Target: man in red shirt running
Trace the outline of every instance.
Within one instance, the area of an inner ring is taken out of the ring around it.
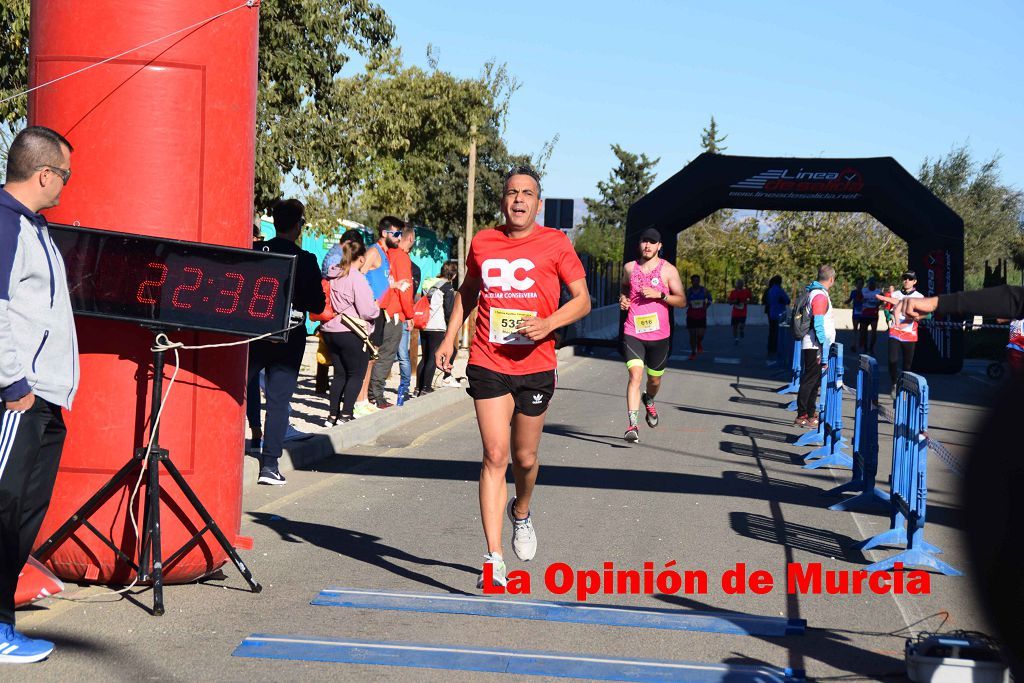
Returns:
[[[503,515],[507,515],[513,523],[512,548],[521,561],[533,559],[538,544],[529,509],[538,471],[537,454],[546,411],[555,389],[556,360],[553,331],[583,318],[590,310],[590,298],[582,265],[567,237],[560,231],[538,225],[535,220],[542,203],[539,175],[531,168],[522,165],[509,172],[504,182],[501,209],[506,221],[504,225],[479,232],[472,241],[466,263],[467,275],[456,295],[446,334],[435,355],[438,367],[450,373],[457,334],[475,306],[478,310],[467,370],[470,394],[473,398],[483,446],[483,458],[479,486],[479,502],[487,549],[485,560],[495,584],[506,585],[506,569],[502,553]],[[511,452],[516,494],[507,504],[506,473]],[[566,284],[572,297],[559,309],[560,284]],[[487,567],[477,583],[482,589]]]
[[[731,322],[734,340],[734,344],[738,345],[744,336],[747,316],[747,307],[752,298],[751,291],[747,289],[743,280],[740,279],[735,281],[734,288],[728,296],[728,302],[733,305],[731,313]]]

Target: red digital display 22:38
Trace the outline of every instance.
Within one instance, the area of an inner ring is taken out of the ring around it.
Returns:
[[[208,278],[202,269],[194,266],[182,266],[180,275],[172,280],[173,288],[171,303],[174,308],[192,310],[200,300],[203,305],[215,301],[214,312],[226,315],[237,314],[244,294],[250,302],[243,312],[254,318],[271,318],[280,287],[279,279],[266,275],[257,277],[251,287],[247,287],[246,277],[242,273],[231,271],[220,274],[229,283],[227,287],[214,293],[210,288],[216,289],[215,278]],[[150,271],[148,278],[140,282],[135,299],[141,304],[157,304],[160,291],[167,285],[169,269],[165,263],[151,262],[146,266]]]
[[[65,262],[73,308],[76,313],[120,319],[175,328],[210,330],[252,336],[278,331],[287,327],[293,270],[293,257],[279,254],[58,225],[50,225],[50,233]]]

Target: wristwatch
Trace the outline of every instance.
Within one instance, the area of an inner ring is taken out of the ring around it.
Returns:
[[[667,299],[668,295],[666,292],[662,292],[661,295],[661,300],[664,301]]]

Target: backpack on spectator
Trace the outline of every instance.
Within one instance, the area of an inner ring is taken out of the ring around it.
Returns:
[[[791,312],[790,327],[794,340],[800,340],[810,332],[813,317],[810,311],[810,292],[806,291],[799,296]]]
[[[413,327],[421,330],[426,328],[430,317],[431,309],[431,295],[428,293],[422,295],[416,302],[413,307]]]
[[[309,312],[309,319],[316,322],[327,322],[334,319],[338,314],[333,309],[331,302],[331,289],[330,280],[326,279],[322,279],[322,285],[326,300],[325,309],[320,313]]]

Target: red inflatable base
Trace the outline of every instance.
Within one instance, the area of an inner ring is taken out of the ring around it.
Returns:
[[[15,593],[15,607],[22,607],[52,595],[62,592],[65,585],[52,573],[46,567],[30,556],[20,574]]]
[[[74,147],[75,180],[47,216],[50,221],[158,237],[238,247],[251,246],[258,53],[259,3],[247,6],[238,0],[140,0],[127,9],[121,0],[32,0],[29,78],[35,89],[28,101],[29,124],[47,126],[63,134]],[[82,381],[72,409],[65,415],[68,431],[51,502],[36,543],[47,539],[148,442],[154,334],[131,323],[76,316]],[[246,348],[234,347],[180,351],[181,369],[161,417],[160,443],[231,543],[240,531],[245,417]],[[173,563],[166,560],[206,525],[171,478],[160,473],[161,540],[166,583],[185,583],[213,572],[227,561],[226,554],[209,534]],[[129,583],[135,574],[97,534],[82,526],[47,558],[47,566],[66,580],[119,584]],[[139,557],[139,546],[129,518],[143,519],[143,498],[129,504],[134,477],[88,518],[98,533],[130,557]],[[171,334],[171,339],[191,345],[236,341],[237,337],[185,330]],[[165,389],[175,361],[168,355]]]

